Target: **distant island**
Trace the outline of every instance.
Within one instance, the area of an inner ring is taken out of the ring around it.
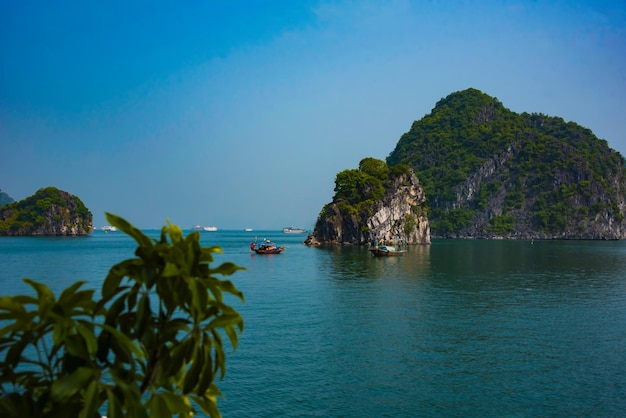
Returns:
[[[0,206],[3,205],[14,202],[14,199],[6,193],[4,192],[0,189]]]
[[[625,239],[626,192],[625,161],[621,154],[610,148],[605,140],[599,139],[588,129],[572,122],[538,113],[515,113],[504,107],[500,101],[476,89],[470,89],[453,93],[439,101],[431,112],[412,124],[410,130],[400,137],[395,148],[385,160],[390,171],[397,166],[409,167],[413,171],[425,193],[424,209],[427,214],[432,237],[463,238],[539,239]],[[327,204],[322,210],[312,236],[325,241]],[[358,214],[361,239],[365,239],[369,214],[365,212]],[[360,200],[372,199],[365,189],[357,185],[355,190],[361,190]],[[336,193],[332,202],[338,205],[345,200],[341,193]],[[337,175],[335,192],[340,190],[342,172]],[[336,218],[344,218],[349,214],[345,212]],[[357,201],[353,197],[351,207]]]
[[[78,197],[54,187],[47,187],[39,190],[32,196],[20,201],[7,203],[0,206],[0,236],[81,236],[90,234],[93,230],[93,218],[92,214]]]

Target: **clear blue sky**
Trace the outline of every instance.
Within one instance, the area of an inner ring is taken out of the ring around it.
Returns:
[[[194,224],[213,225],[223,229],[275,229],[290,225],[312,228],[322,207],[332,199],[335,175],[341,170],[355,168],[363,157],[386,158],[404,133],[449,93],[474,87],[496,98],[514,112],[539,112],[582,124],[626,156],[626,2],[601,0],[525,1],[367,1],[238,1],[59,1],[4,1],[0,6],[0,188],[18,201],[33,194],[39,187],[54,186],[79,196],[94,215],[94,225],[103,226],[105,211],[116,213],[142,228],[161,227],[167,218],[186,229]]]

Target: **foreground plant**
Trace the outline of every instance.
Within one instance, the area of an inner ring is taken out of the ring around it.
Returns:
[[[221,395],[214,381],[225,376],[224,333],[235,350],[239,333],[243,331],[243,319],[237,311],[224,302],[224,293],[234,295],[243,302],[243,295],[230,281],[219,279],[215,275],[228,276],[244,268],[228,262],[212,269],[213,254],[222,252],[220,247],[201,247],[197,231],[184,237],[180,228],[169,223],[161,229],[160,240],[152,239],[120,217],[106,213],[108,222],[134,239],[138,244],[134,257],[113,265],[103,283],[100,299],[94,299],[94,291],[81,289],[84,282],[78,282],[64,290],[57,299],[47,286],[29,279],[24,279],[36,292],[37,297],[24,295],[0,297],[0,372],[0,417],[99,417],[102,410],[109,417],[149,417],[193,416],[199,409],[212,417],[220,417],[216,398]]]

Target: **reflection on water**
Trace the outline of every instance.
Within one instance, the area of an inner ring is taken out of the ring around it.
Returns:
[[[373,257],[365,246],[323,247],[312,249],[321,253],[317,259],[319,271],[329,278],[337,280],[393,278],[415,278],[428,276],[430,269],[430,246],[423,246],[409,246],[407,255],[396,257]]]

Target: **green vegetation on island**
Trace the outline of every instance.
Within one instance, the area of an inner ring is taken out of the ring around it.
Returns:
[[[179,226],[169,224],[162,228],[159,240],[149,238],[125,220],[112,214],[106,214],[108,222],[137,241],[136,256],[112,266],[102,285],[100,298],[94,298],[94,290],[82,289],[83,282],[76,282],[56,297],[44,284],[25,278],[36,294],[0,297],[0,391],[0,417],[66,417],[93,418],[103,412],[110,418],[130,416],[134,418],[192,416],[200,411],[213,417],[220,417],[216,398],[221,395],[215,381],[224,377],[226,361],[224,335],[235,349],[239,333],[243,331],[243,320],[239,313],[226,303],[225,295],[230,294],[244,302],[243,295],[231,281],[220,279],[216,276],[229,276],[244,268],[228,262],[212,268],[213,254],[222,252],[220,246],[201,247],[199,232],[194,232],[184,237]]]
[[[341,171],[336,175],[333,202],[337,203],[342,212],[351,215],[371,215],[371,209],[376,201],[382,199],[385,194],[386,188],[393,179],[410,172],[410,168],[406,165],[401,164],[397,165],[390,169],[385,161],[369,157],[361,160],[358,169],[349,169]]]
[[[597,226],[598,221],[617,227],[625,221],[620,202],[624,201],[625,190],[624,159],[619,153],[609,148],[606,141],[598,138],[589,130],[573,122],[565,122],[562,118],[530,113],[517,114],[504,107],[501,102],[475,89],[468,89],[450,95],[438,102],[432,112],[413,124],[410,130],[402,136],[386,161],[391,168],[399,164],[412,167],[426,192],[433,235],[478,237],[501,236],[508,237],[621,238],[620,232]]]

